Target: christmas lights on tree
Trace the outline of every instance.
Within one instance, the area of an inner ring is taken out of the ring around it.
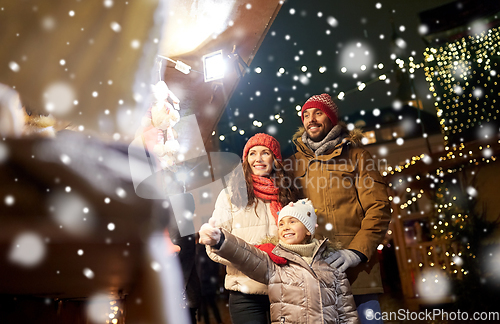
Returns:
[[[499,114],[498,103],[500,95],[498,91],[498,76],[497,71],[500,58],[500,33],[498,28],[493,28],[476,35],[469,35],[455,41],[447,43],[437,48],[431,47],[426,49],[424,53],[426,67],[424,69],[429,88],[436,100],[435,104],[445,142],[445,149],[447,150],[460,144],[477,138],[479,126],[488,123],[494,128],[498,129],[498,118]]]

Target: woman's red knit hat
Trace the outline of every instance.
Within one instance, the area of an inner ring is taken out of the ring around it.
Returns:
[[[273,137],[267,134],[263,133],[257,133],[248,140],[244,148],[243,153],[243,162],[246,159],[248,152],[252,147],[257,146],[264,146],[271,150],[278,161],[282,161],[281,151],[279,142]]]

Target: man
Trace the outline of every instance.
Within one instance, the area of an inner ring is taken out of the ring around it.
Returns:
[[[318,234],[341,242],[344,249],[337,252],[332,258],[332,265],[347,273],[358,309],[361,323],[375,323],[366,319],[374,316],[372,312],[381,312],[377,294],[383,293],[378,257],[376,253],[377,247],[385,236],[390,220],[390,207],[386,186],[370,154],[362,148],[360,142],[362,135],[361,130],[348,131],[344,124],[338,124],[337,107],[328,94],[314,95],[306,101],[301,111],[303,125],[295,135],[293,140],[298,152],[286,161],[285,167],[294,172],[296,185],[303,190],[305,197],[309,198],[317,209],[318,221]]]

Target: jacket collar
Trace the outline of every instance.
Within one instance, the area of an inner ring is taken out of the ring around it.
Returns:
[[[312,276],[318,277],[306,261],[298,254],[294,252],[288,250],[277,244],[273,250],[272,253],[277,256],[282,257],[290,261],[297,263],[301,265],[314,275]],[[312,258],[313,262],[316,257],[318,253],[322,253],[325,248],[329,238],[325,238],[320,241],[319,247],[314,254]]]
[[[322,161],[326,161],[331,159],[340,155],[346,146],[351,144],[351,141],[348,139],[346,139],[337,145],[327,153],[321,155],[317,155],[304,143],[300,137],[293,140],[293,141],[299,152],[303,154],[309,159],[313,159]]]
[[[313,159],[321,161],[326,161],[340,155],[345,148],[349,145],[354,146],[362,146],[361,140],[364,136],[360,128],[355,128],[350,131],[347,130],[347,126],[342,122],[338,123],[348,132],[348,136],[340,143],[331,150],[325,154],[316,156],[312,150],[303,142],[301,137],[305,130],[305,127],[299,127],[295,134],[293,135],[292,140],[296,147],[298,152],[302,153],[306,157],[311,160]]]

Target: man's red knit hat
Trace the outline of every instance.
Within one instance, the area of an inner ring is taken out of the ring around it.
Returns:
[[[267,134],[263,133],[257,133],[248,140],[244,148],[243,153],[243,162],[246,159],[248,152],[252,147],[257,146],[264,146],[271,150],[278,161],[282,161],[280,146],[279,142],[273,137]]]
[[[333,126],[337,125],[338,121],[338,108],[329,95],[324,93],[320,95],[315,95],[309,98],[303,106],[301,111],[301,115],[302,123],[304,120],[304,116],[303,118],[304,111],[310,108],[315,108],[319,109],[325,113],[329,118]]]

